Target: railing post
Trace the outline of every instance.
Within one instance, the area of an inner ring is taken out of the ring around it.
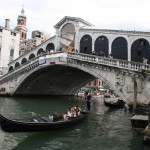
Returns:
[[[119,68],[119,61],[117,61],[117,65]]]

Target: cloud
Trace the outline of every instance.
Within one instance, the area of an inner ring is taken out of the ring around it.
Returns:
[[[38,0],[1,0],[0,11],[1,16],[0,21],[0,25],[3,26],[6,18],[10,18],[10,23],[12,30],[17,24],[17,18],[24,4],[25,14],[27,17],[27,27],[29,31],[29,38],[32,31],[35,30],[40,30],[50,32],[53,34],[55,33],[53,26],[61,19],[65,16],[69,16],[78,17],[84,19],[101,28],[110,29],[136,30],[150,31],[150,18],[149,20],[150,8],[149,10],[150,0],[78,0],[74,1],[68,0],[42,0],[44,1]]]

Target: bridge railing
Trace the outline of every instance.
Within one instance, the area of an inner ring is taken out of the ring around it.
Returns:
[[[140,72],[144,70],[149,71],[150,71],[150,66],[149,64],[145,64],[137,62],[130,61],[117,59],[107,57],[103,57],[94,55],[84,54],[82,53],[78,53],[68,52],[68,54],[67,58],[69,59],[73,59],[82,61],[91,62],[96,64],[100,64],[104,65],[111,66],[115,67],[129,70],[134,71],[136,71]]]
[[[30,69],[33,68],[37,67],[39,64],[39,62],[38,57],[34,59],[29,61],[30,62],[27,62],[24,64],[11,71],[4,75],[0,77],[0,83],[6,82],[4,81],[7,80],[9,78],[13,77],[22,73],[22,72],[26,72],[25,71]]]

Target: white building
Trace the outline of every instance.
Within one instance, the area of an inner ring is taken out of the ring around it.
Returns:
[[[0,75],[7,73],[8,69],[8,64],[12,61],[17,58],[21,55],[28,52],[33,49],[40,44],[50,38],[50,34],[48,34],[38,31],[33,31],[32,33],[32,37],[31,39],[27,39],[27,34],[28,30],[26,26],[27,18],[24,13],[25,13],[24,9],[22,7],[21,13],[18,17],[17,21],[17,25],[14,29],[10,29],[10,20],[8,19],[5,20],[5,27],[1,26],[0,27]]]
[[[20,39],[20,35],[17,31],[13,30],[11,30],[9,24],[10,20],[8,19],[6,19],[5,22],[5,27],[0,26],[0,75],[2,75],[6,73],[8,65],[12,60],[16,59],[19,55],[19,49]]]

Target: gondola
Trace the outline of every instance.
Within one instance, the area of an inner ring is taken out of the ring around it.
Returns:
[[[119,108],[124,108],[125,104],[126,103],[122,100],[120,99],[116,99],[115,101],[108,100],[110,101],[107,100],[107,102],[104,98],[104,104],[105,106],[110,108],[114,108],[118,109]]]
[[[12,133],[13,132],[38,132],[54,130],[62,129],[67,128],[74,125],[79,123],[85,119],[87,117],[88,113],[87,111],[82,111],[80,116],[69,119],[65,121],[66,120],[62,120],[53,122],[48,121],[45,119],[41,119],[41,120],[37,122],[33,121],[22,121],[12,120],[5,117],[1,114],[0,115],[0,124],[1,128],[3,131]]]

